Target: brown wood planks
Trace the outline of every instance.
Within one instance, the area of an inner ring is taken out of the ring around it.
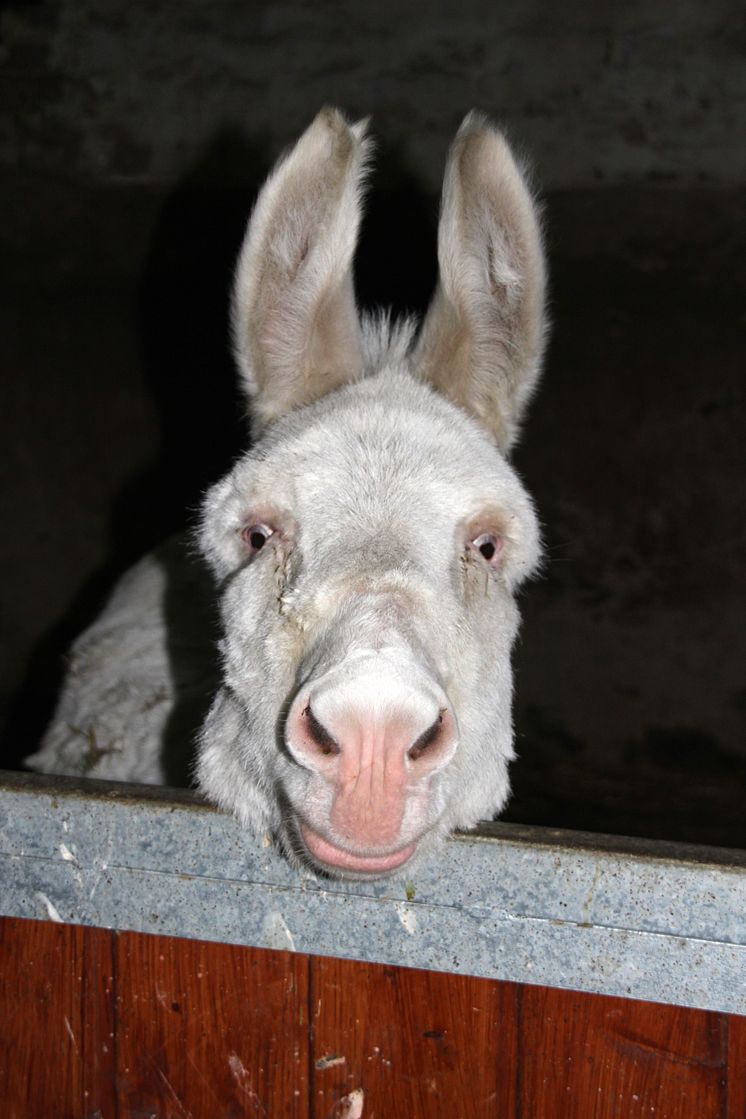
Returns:
[[[3,1119],[186,1119],[234,1119],[261,1116],[307,1119],[476,1119],[648,1119],[746,1119],[746,1019],[722,1014],[442,974],[169,938],[0,918],[0,1114]]]
[[[307,958],[286,953],[246,949],[217,944],[126,933],[117,938],[117,1046],[119,1115],[152,1114],[162,1119],[206,1116],[227,1119],[249,1116],[308,1116]]]
[[[7,1119],[66,1119],[71,1116],[114,1116],[114,1065],[115,1055],[112,986],[112,934],[108,931],[32,921],[1,919],[0,924],[0,1101],[0,1113]]]
[[[746,1119],[746,1017],[740,1016],[728,1016],[728,1100],[727,1119]]]
[[[448,1119],[474,1119],[515,1114],[516,1024],[516,986],[473,978],[329,959],[315,959],[311,981],[314,1072],[314,1116],[344,1115],[344,1097],[355,1091],[364,1091],[364,1119],[424,1116]]]
[[[536,1119],[576,1119],[580,1115],[599,1119],[718,1119],[725,1114],[725,1088],[727,1073],[727,1015],[538,987],[524,987],[521,994],[520,1114]]]

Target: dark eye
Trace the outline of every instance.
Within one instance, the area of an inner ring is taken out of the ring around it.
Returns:
[[[274,533],[274,529],[265,524],[255,524],[245,527],[240,534],[244,542],[250,549],[252,553],[259,552]]]
[[[485,561],[493,565],[496,561],[502,549],[502,542],[499,537],[491,533],[483,533],[471,541],[471,546],[474,550],[478,551]]]

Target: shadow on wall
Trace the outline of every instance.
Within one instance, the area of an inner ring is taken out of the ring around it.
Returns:
[[[744,628],[741,623],[743,523],[742,445],[743,203],[734,193],[632,188],[566,192],[547,200],[554,328],[546,373],[515,458],[545,524],[548,561],[543,579],[527,589],[523,602],[525,623],[517,654],[515,795],[504,818],[524,822],[745,846],[746,750],[743,729]],[[10,721],[5,763],[16,764],[34,748],[52,710],[69,642],[93,619],[116,576],[148,548],[192,520],[203,489],[223,472],[247,441],[228,339],[228,296],[233,266],[254,192],[271,164],[265,145],[229,132],[218,134],[192,170],[162,202],[136,294],[121,288],[109,298],[115,313],[101,319],[84,307],[69,329],[89,332],[93,341],[82,353],[112,353],[126,338],[113,319],[132,317],[132,359],[105,366],[106,387],[94,403],[86,395],[87,381],[34,304],[28,318],[40,335],[41,389],[69,381],[70,392],[58,393],[45,432],[84,442],[92,470],[112,456],[122,457],[126,486],[55,490],[64,506],[53,523],[64,530],[66,514],[98,541],[104,508],[108,510],[103,564],[35,649]],[[380,147],[355,272],[362,306],[392,305],[396,313],[425,310],[436,278],[437,199],[422,195],[398,151]],[[167,602],[174,673],[195,684],[168,727],[165,747],[174,781],[187,777],[184,749],[204,707],[211,669],[193,669],[190,648],[199,637],[181,612],[182,587],[171,577]],[[151,408],[157,430],[151,462],[135,446],[144,428],[111,440],[112,398]],[[58,555],[74,587],[87,552],[60,537]],[[24,525],[12,541],[22,570],[30,548]],[[52,479],[58,463],[52,447],[37,473]],[[210,602],[204,606],[205,631],[214,632]],[[106,219],[116,239],[116,207]],[[37,587],[49,568],[37,563]],[[128,196],[118,189],[116,206],[126,206]],[[39,612],[36,633],[49,623]]]
[[[194,523],[204,488],[219,478],[248,443],[245,403],[238,386],[229,339],[229,298],[233,269],[253,200],[274,158],[262,140],[250,144],[241,133],[229,130],[218,133],[200,158],[160,205],[135,295],[124,286],[111,294],[116,318],[132,319],[141,369],[107,367],[106,377],[119,380],[105,396],[144,396],[158,428],[154,457],[105,506],[110,509],[104,563],[79,591],[64,616],[35,644],[21,688],[13,700],[3,737],[3,765],[16,766],[34,749],[52,714],[66,666],[65,654],[71,642],[95,618],[108,591],[123,571],[158,542]],[[362,307],[391,306],[395,313],[422,312],[429,302],[437,274],[436,247],[437,199],[425,199],[396,151],[382,147],[376,159],[380,189],[372,179],[357,260],[358,299]],[[76,367],[59,369],[59,363],[42,371],[42,378],[64,374],[72,389],[57,422],[71,440],[78,439],[80,398],[89,410],[99,405],[75,390]],[[190,719],[175,711],[165,746],[175,781],[183,781],[187,771],[176,739]],[[183,665],[183,647],[191,638],[180,629],[177,578],[166,605],[174,630],[175,672],[191,671]],[[84,437],[96,441],[87,458],[94,464],[107,456],[107,414],[83,424]],[[105,320],[87,312],[71,328],[96,334],[95,350],[106,354],[114,343]],[[138,433],[133,429],[131,460],[138,463]],[[95,518],[97,511],[77,509],[77,516]],[[40,464],[41,472],[55,470],[51,459]],[[37,318],[34,328],[44,334],[44,317]],[[126,206],[128,197],[119,190],[118,203]],[[114,228],[118,215],[113,209],[108,223]]]
[[[162,201],[136,293],[123,286],[110,294],[123,319],[130,318],[140,337],[132,341],[142,368],[107,372],[127,383],[110,385],[111,395],[147,396],[135,404],[153,412],[158,433],[155,454],[144,470],[136,473],[110,504],[105,563],[81,589],[63,618],[35,646],[22,688],[12,706],[6,732],[5,764],[18,764],[39,738],[52,713],[65,668],[64,654],[72,639],[94,619],[115,579],[146,550],[191,521],[204,487],[226,470],[247,439],[228,340],[228,295],[235,259],[251,201],[266,172],[267,156],[233,132],[218,135],[192,169]],[[106,416],[100,424],[89,420],[84,429],[98,445],[88,448],[93,463],[106,457]],[[91,315],[75,327],[105,334],[96,340],[100,353],[108,352],[112,340],[105,336],[106,326]],[[80,425],[73,405],[60,420],[73,440]],[[63,370],[71,378],[73,398],[76,369]],[[142,461],[133,445],[131,461]],[[37,330],[45,331],[44,319],[39,319]],[[41,464],[44,471],[54,469],[50,462]]]

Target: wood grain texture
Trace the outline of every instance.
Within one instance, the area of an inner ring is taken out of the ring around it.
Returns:
[[[117,940],[117,1065],[119,1115],[137,1117],[156,1116],[160,1119],[266,1117],[290,1115],[304,1119],[308,1114],[308,959],[303,956],[171,938],[123,934]]]
[[[493,1119],[746,1119],[746,1018],[619,999],[428,972],[184,940],[0,918],[0,1116],[4,1119],[231,1119],[284,1116],[300,1119]]]
[[[746,1119],[746,1017],[740,1016],[729,1016],[728,1021],[728,1096],[727,1119]]]
[[[0,1110],[5,1119],[76,1119],[80,1117],[106,1119],[115,1115],[114,1084],[114,1040],[112,986],[112,935],[109,931],[14,919],[1,919],[0,924],[0,1074]]]
[[[115,1004],[114,998],[116,934],[109,930],[89,928],[83,929],[75,927],[74,932],[83,936],[82,980],[78,1000],[82,1029],[82,1044],[79,1055],[83,1071],[83,1084],[85,1107],[83,1113],[91,1119],[108,1119],[116,1114],[115,1093],[116,1055]],[[64,973],[64,961],[59,962]]]
[[[520,1114],[528,1119],[576,1119],[581,1116],[605,1119],[719,1119],[725,1115],[727,1064],[727,1015],[537,987],[524,987],[521,995]]]
[[[314,959],[311,986],[314,1073],[313,1116],[346,1117],[345,1100],[354,1090],[364,1092],[364,1119],[425,1116],[435,1119],[474,1119],[515,1114],[516,1023],[516,986],[460,976],[327,959]]]

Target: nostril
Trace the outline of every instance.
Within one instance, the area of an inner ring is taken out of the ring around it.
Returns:
[[[340,748],[334,739],[315,715],[309,703],[302,712],[305,722],[308,735],[320,752],[327,757],[340,754]]]
[[[427,752],[433,753],[436,746],[441,738],[444,716],[444,712],[441,710],[432,725],[422,734],[421,734],[408,751],[407,756],[410,761],[417,761]]]

